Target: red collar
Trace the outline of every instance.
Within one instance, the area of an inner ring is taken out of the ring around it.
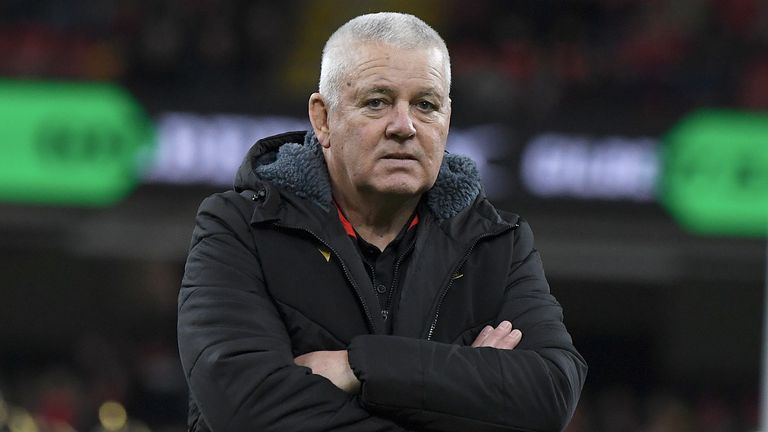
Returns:
[[[338,205],[334,202],[336,206],[339,218],[342,224],[347,235],[357,240],[357,235],[353,227],[349,221],[343,213]],[[419,217],[418,213],[415,213],[408,227],[408,231],[409,230],[416,226],[419,222]]]

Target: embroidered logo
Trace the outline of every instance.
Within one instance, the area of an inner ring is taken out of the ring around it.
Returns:
[[[318,248],[318,250],[322,255],[325,258],[326,262],[329,262],[331,257],[331,253],[328,249],[324,248],[320,247],[322,248]]]

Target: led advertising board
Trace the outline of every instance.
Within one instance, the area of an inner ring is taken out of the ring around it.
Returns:
[[[151,123],[139,105],[120,87],[104,83],[76,83],[0,80],[0,200],[16,202],[96,206],[112,204],[124,196],[137,184],[138,166],[141,155],[147,157],[153,141]]]
[[[448,151],[470,157],[477,164],[487,195],[494,199],[514,199],[520,193],[543,199],[554,199],[651,202],[655,200],[658,171],[658,139],[651,137],[609,136],[590,136],[543,131],[520,143],[510,140],[511,133],[507,127],[496,123],[463,128],[452,127],[447,144]],[[252,116],[221,113],[206,115],[187,112],[165,112],[156,117],[157,145],[154,157],[141,176],[145,183],[184,184],[201,184],[230,187],[244,155],[257,139],[291,130],[304,130],[311,127],[306,119],[272,116]]]
[[[724,110],[701,110],[684,117],[666,136],[663,154],[662,200],[674,217],[686,228],[694,232],[705,234],[744,235],[765,235],[768,230],[768,113],[743,112]]]

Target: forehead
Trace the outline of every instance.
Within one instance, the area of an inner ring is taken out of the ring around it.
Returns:
[[[404,87],[408,88],[413,87],[433,89],[445,95],[447,86],[446,73],[447,64],[443,54],[438,48],[424,48],[408,49],[380,43],[363,43],[354,48],[356,53],[352,56],[348,75],[344,87],[349,88],[354,91],[360,91],[367,87],[376,86],[399,88]]]

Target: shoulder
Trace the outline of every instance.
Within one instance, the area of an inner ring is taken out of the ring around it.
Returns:
[[[515,231],[524,220],[518,213],[500,209],[489,200],[484,194],[480,194],[473,203],[470,209],[471,213],[477,218],[492,226],[497,226],[503,228],[510,228]]]
[[[250,229],[250,222],[254,209],[254,202],[246,197],[248,192],[227,191],[211,195],[204,199],[200,205],[197,212],[193,237],[193,243],[204,237],[219,234],[231,234],[241,238],[246,238]]]
[[[238,220],[247,224],[249,223],[257,206],[264,203],[266,194],[266,189],[254,190],[247,190],[237,191],[231,190],[210,195],[203,200],[198,209],[197,218],[210,218],[210,217],[233,221]]]
[[[485,219],[500,226],[507,226],[509,230],[505,230],[506,236],[514,245],[514,253],[517,259],[521,259],[535,250],[534,243],[534,235],[530,223],[518,213],[499,209],[492,204],[485,198],[477,202],[474,208]]]

